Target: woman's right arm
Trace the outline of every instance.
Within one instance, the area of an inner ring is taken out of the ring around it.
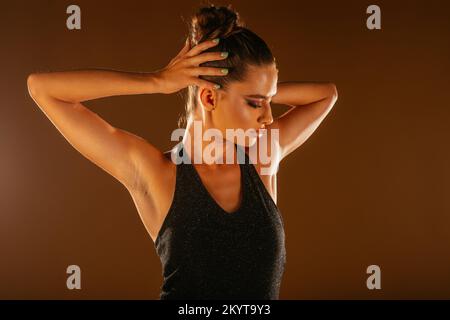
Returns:
[[[198,65],[209,60],[217,60],[224,59],[219,52],[211,52],[199,54],[204,50],[217,44],[211,41],[206,41],[190,49],[187,42],[182,50],[170,62],[167,66],[155,72],[145,73],[137,73],[108,70],[87,70],[39,73],[33,73],[28,76],[27,82],[30,95],[39,107],[58,130],[71,145],[84,156],[117,179],[130,191],[138,191],[145,187],[140,179],[141,175],[139,171],[143,159],[151,166],[154,177],[147,177],[153,182],[160,181],[161,169],[167,165],[163,153],[144,139],[124,130],[114,127],[80,102],[109,96],[139,94],[162,93],[166,94],[176,92],[185,87],[192,84],[213,88],[214,84],[198,77],[200,75],[211,75],[224,76],[218,68],[199,67]]]
[[[30,95],[39,107],[58,130],[71,145],[84,156],[117,179],[130,191],[140,187],[137,161],[138,151],[146,150],[156,166],[162,159],[161,152],[143,139],[126,131],[114,127],[80,102],[103,97],[118,95],[153,93],[158,92],[158,85],[156,73],[132,73],[104,70],[82,70],[78,71],[72,71],[31,74],[27,80]]]

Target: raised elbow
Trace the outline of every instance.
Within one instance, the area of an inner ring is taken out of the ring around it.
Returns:
[[[31,74],[27,76],[27,85],[29,93],[31,97],[36,97],[38,93],[38,82],[39,82],[38,78],[38,74],[34,73]]]
[[[335,99],[335,102],[338,98],[338,93],[336,85],[334,83],[330,83],[331,91],[331,95],[334,101]]]

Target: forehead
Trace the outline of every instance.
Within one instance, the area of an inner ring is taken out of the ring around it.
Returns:
[[[278,78],[278,70],[275,64],[269,64],[271,65],[257,66],[249,65],[245,80],[241,81],[233,82],[230,88],[242,94],[247,95],[257,94],[266,95],[271,95],[276,93],[277,84]]]

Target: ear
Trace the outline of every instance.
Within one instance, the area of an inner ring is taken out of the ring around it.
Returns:
[[[207,111],[213,111],[217,106],[219,98],[219,93],[217,90],[213,90],[209,88],[205,87],[200,87],[199,90],[199,101],[203,107]]]

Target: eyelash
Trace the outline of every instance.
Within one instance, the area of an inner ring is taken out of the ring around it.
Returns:
[[[250,101],[247,101],[247,104],[253,108],[257,109],[255,108],[261,108],[261,105],[259,105],[255,104]]]

